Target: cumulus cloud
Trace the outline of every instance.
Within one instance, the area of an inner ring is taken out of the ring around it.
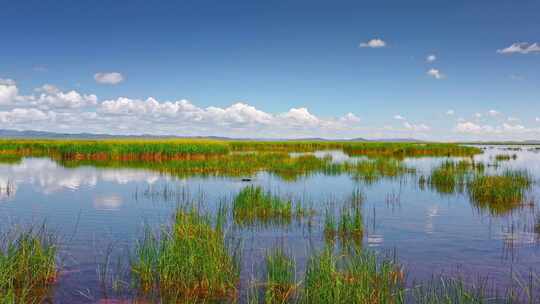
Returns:
[[[395,114],[393,118],[397,120],[405,120],[405,117],[404,117],[399,114],[396,115]]]
[[[124,81],[124,77],[121,73],[115,72],[102,72],[94,74],[94,78],[97,83],[104,84],[115,85],[120,83]]]
[[[65,92],[63,92],[55,86],[49,84],[45,84],[40,88],[36,89],[37,91],[42,93],[36,98],[29,98],[33,104],[37,105],[41,108],[45,109],[54,108],[80,108],[88,106],[96,105],[98,100],[97,96],[93,94],[85,95],[73,90]]]
[[[451,109],[450,109],[445,113],[450,116],[451,116],[455,114],[455,111]]]
[[[540,52],[540,44],[538,43],[534,43],[530,44],[526,42],[517,42],[505,48],[497,50],[497,53],[502,54],[512,54],[516,53],[523,54],[536,53]]]
[[[363,42],[358,45],[362,48],[382,48],[386,46],[386,42],[381,39],[377,38],[373,39],[372,39],[366,42]]]
[[[435,68],[432,68],[427,71],[427,75],[431,77],[440,80],[438,79],[443,79],[445,77],[440,70],[439,70]]]
[[[15,108],[8,111],[0,111],[0,123],[6,124],[29,123],[27,122],[41,121],[55,118],[54,117],[56,113],[52,112],[45,112],[38,109],[32,108]]]
[[[0,105],[6,105],[10,104],[15,101],[18,95],[18,89],[15,82],[11,79],[4,79],[0,78]]]
[[[428,55],[426,58],[426,62],[431,63],[437,60],[437,59],[436,55],[432,54]]]
[[[454,129],[456,132],[463,133],[481,135],[512,135],[530,133],[538,133],[540,130],[536,129],[527,128],[521,124],[517,124],[503,123],[500,125],[494,125],[484,124],[484,125],[468,121],[463,122],[459,122]]]

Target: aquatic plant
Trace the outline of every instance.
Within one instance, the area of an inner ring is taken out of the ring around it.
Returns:
[[[0,246],[0,303],[41,303],[49,295],[51,286],[56,282],[57,274],[57,252],[58,250],[55,236],[48,231],[44,225],[38,229],[32,228],[24,230],[16,229],[7,232],[2,235]]]
[[[264,191],[262,187],[250,185],[242,189],[236,196],[233,201],[233,206],[232,210],[234,219],[237,224],[252,224],[256,222],[267,223],[276,223],[285,224],[290,223],[294,216],[302,217],[311,213],[310,211],[304,208],[298,202],[293,208],[293,202],[289,199],[284,199],[269,192]]]
[[[377,158],[375,159],[362,160],[354,163],[344,163],[343,165],[346,171],[351,173],[354,178],[365,182],[369,184],[384,178],[395,178],[407,174],[411,174],[416,173],[414,169],[406,166],[402,161],[391,158]]]
[[[267,253],[265,258],[266,272],[264,286],[264,303],[270,304],[275,303],[287,303],[295,298],[297,286],[296,277],[296,267],[295,262],[292,258],[288,256],[282,248],[277,248]]]
[[[418,157],[435,156],[444,157],[457,156],[462,157],[471,156],[482,153],[482,150],[476,147],[459,145],[458,144],[424,143],[382,143],[351,143],[343,145],[343,151],[349,155],[353,156],[357,155],[372,156],[379,157],[384,156],[401,158],[410,157]]]
[[[353,254],[337,256],[333,254],[331,249],[327,248],[321,252],[312,256],[308,263],[301,297],[298,303],[319,303],[323,304],[338,303],[404,303],[404,273],[401,267],[392,261],[386,260],[379,261],[376,255],[368,251],[357,251]]]
[[[499,162],[503,161],[516,160],[517,158],[517,154],[511,154],[513,155],[507,154],[498,154],[496,155],[495,156],[495,160]]]
[[[526,190],[530,188],[532,184],[532,178],[528,172],[524,171],[507,170],[503,173],[498,175],[476,175],[468,184],[468,192],[471,199],[475,204],[481,208],[488,208],[494,214],[502,214],[506,213],[514,208],[519,206],[523,202]]]
[[[144,237],[138,244],[132,264],[132,272],[136,284],[142,293],[160,297],[164,302],[206,300],[230,300],[237,297],[237,286],[239,277],[238,262],[225,243],[224,233],[222,229],[212,225],[210,217],[193,208],[186,210],[182,209],[177,211],[174,223],[169,231],[164,231],[159,238],[147,230]]]
[[[431,188],[442,194],[450,194],[464,191],[466,185],[471,178],[473,178],[475,174],[480,174],[484,172],[485,168],[484,164],[479,162],[475,162],[471,160],[459,160],[461,161],[446,160],[440,165],[432,170],[430,174],[426,179],[423,175],[419,180],[420,187],[427,185]]]
[[[345,243],[351,240],[357,241],[361,241],[363,236],[363,220],[361,210],[356,207],[344,207],[340,209],[338,220],[335,219],[333,211],[329,209],[326,209],[324,223],[324,233],[327,241],[332,241],[337,237],[343,242]]]

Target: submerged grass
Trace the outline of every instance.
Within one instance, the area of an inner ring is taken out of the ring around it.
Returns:
[[[0,248],[0,303],[40,303],[46,299],[50,293],[50,289],[55,282],[57,277],[57,247],[55,237],[46,230],[45,225],[38,229],[18,230],[8,232],[2,236]]]
[[[531,186],[533,182],[532,178],[528,172],[524,171],[507,170],[503,173],[498,175],[476,175],[468,184],[468,190],[470,198],[475,204],[481,208],[487,208],[494,214],[504,214],[521,205],[524,201],[525,193]]]
[[[298,202],[293,206],[292,200],[282,198],[269,192],[264,191],[262,187],[250,185],[242,189],[236,196],[233,201],[233,215],[235,223],[243,225],[247,224],[262,223],[288,224],[292,221],[293,217],[301,217],[310,215],[312,211],[305,208]]]
[[[351,241],[357,244],[361,243],[363,235],[363,220],[360,208],[356,207],[342,207],[336,221],[336,219],[333,210],[327,209],[325,213],[324,226],[324,231],[325,237],[328,242],[334,242],[337,237],[345,246]]]
[[[227,246],[222,228],[219,224],[213,225],[209,216],[200,214],[196,209],[191,208],[187,210],[179,210],[176,214],[174,223],[170,231],[163,232],[160,239],[148,231],[138,246],[135,253],[135,258],[132,264],[132,272],[141,293],[159,297],[163,302],[183,302],[233,300],[237,297],[237,286],[239,278],[239,271],[238,262]]]

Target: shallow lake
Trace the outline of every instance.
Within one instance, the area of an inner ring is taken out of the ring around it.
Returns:
[[[48,158],[23,158],[19,163],[0,164],[0,228],[5,229],[16,224],[25,225],[45,223],[61,237],[62,272],[54,292],[55,303],[95,303],[108,296],[101,286],[99,274],[106,257],[111,253],[109,275],[113,275],[127,265],[132,248],[146,226],[155,227],[168,223],[179,204],[189,199],[199,201],[209,211],[215,210],[220,201],[228,201],[245,186],[255,184],[279,194],[299,199],[313,207],[317,212],[310,224],[295,222],[285,226],[276,225],[252,227],[238,227],[234,229],[241,242],[243,251],[241,280],[244,285],[256,274],[267,249],[282,245],[294,256],[301,273],[309,253],[323,246],[324,239],[322,215],[325,209],[333,206],[337,209],[357,190],[361,191],[365,198],[362,204],[364,227],[363,246],[387,255],[395,255],[406,270],[409,282],[428,280],[434,275],[441,274],[459,275],[472,280],[478,276],[488,277],[496,288],[503,289],[514,282],[513,277],[526,278],[530,271],[540,272],[540,236],[535,231],[539,211],[533,204],[514,209],[506,214],[496,215],[473,204],[466,193],[440,194],[432,189],[419,187],[418,176],[429,173],[431,169],[442,162],[444,158],[422,158],[406,159],[405,163],[417,170],[416,174],[368,183],[356,180],[347,174],[339,175],[312,174],[290,181],[262,171],[247,181],[237,178],[205,177],[180,178],[144,169],[100,168],[85,166],[67,168]],[[492,163],[496,154],[515,154],[518,158],[499,163],[499,167],[487,167],[488,172],[507,168],[526,169],[531,173],[536,183],[527,195],[529,201],[540,197],[540,155],[534,147],[524,146],[511,150],[504,146],[484,146],[484,154],[475,156],[475,160]],[[320,151],[315,154],[321,157],[331,155],[336,163],[349,158],[339,151]],[[129,297],[129,292],[117,292],[110,297]],[[123,266],[114,267],[118,258]]]

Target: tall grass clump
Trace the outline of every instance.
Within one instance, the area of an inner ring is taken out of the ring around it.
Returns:
[[[57,252],[58,250],[55,237],[43,226],[38,229],[18,230],[10,231],[2,235],[0,247],[0,303],[40,303],[46,299],[50,293],[50,289],[55,282],[57,277]]]
[[[455,277],[439,276],[441,277],[434,277],[429,281],[420,285],[416,286],[412,289],[412,302],[420,304],[430,304],[434,303],[447,304],[472,304],[495,303],[512,303],[511,298],[506,301],[493,296],[488,296],[487,286],[485,281],[480,281],[478,284],[468,285],[459,277],[453,278]]]
[[[237,298],[237,286],[239,278],[239,271],[238,262],[235,255],[231,253],[225,241],[224,233],[221,227],[213,225],[210,217],[199,213],[196,209],[192,208],[187,210],[181,209],[176,213],[174,223],[169,231],[164,231],[159,238],[148,231],[136,248],[134,261],[132,263],[132,272],[139,290],[144,294],[157,296],[164,302],[177,302],[231,300]]]
[[[392,158],[377,158],[375,159],[371,159],[359,161],[355,163],[345,163],[346,170],[350,172],[355,179],[363,181],[367,183],[372,183],[377,181],[382,178],[395,178],[407,174],[411,174],[415,173],[414,168],[409,168],[400,160]]]
[[[253,224],[257,222],[266,223],[291,223],[293,216],[299,216],[308,215],[309,211],[304,208],[298,203],[293,207],[292,200],[284,199],[279,196],[273,194],[269,191],[264,191],[262,187],[250,185],[242,189],[236,196],[233,201],[233,218],[237,224]]]
[[[468,160],[452,161],[454,160],[446,160],[439,166],[432,170],[428,178],[422,176],[419,180],[420,186],[424,186],[426,184],[431,188],[442,194],[452,194],[458,192],[463,192],[467,183],[471,179],[477,174],[481,174],[484,172],[485,168],[484,164]]]
[[[475,204],[482,208],[488,208],[493,214],[503,214],[521,205],[524,200],[525,193],[533,184],[532,178],[528,172],[524,171],[507,170],[503,173],[498,175],[476,175],[468,184],[468,192],[471,199]]]
[[[327,248],[320,253],[312,256],[308,262],[302,294],[299,303],[341,304],[360,303],[404,303],[404,276],[402,268],[392,261],[388,260],[379,261],[376,255],[368,251],[358,251],[352,254],[336,256]]]
[[[495,156],[495,160],[499,162],[505,161],[516,160],[517,158],[517,154],[511,154],[513,155],[507,154],[498,154],[496,155]]]
[[[291,257],[287,255],[283,249],[279,248],[271,251],[266,254],[265,260],[266,270],[265,268],[264,294],[264,303],[268,304],[289,303],[295,299],[298,286],[296,279],[296,266],[295,262]]]
[[[362,240],[364,228],[363,227],[363,220],[361,210],[357,207],[345,207],[341,208],[337,221],[332,210],[328,209],[325,213],[324,226],[324,233],[327,241],[333,241],[337,238],[344,243],[352,240],[358,243]]]
[[[380,157],[384,156],[389,157],[403,158],[408,157],[462,157],[471,156],[482,153],[482,150],[476,147],[444,143],[387,143],[381,142],[379,143],[348,143],[343,146],[343,151],[349,155],[353,156],[358,155],[362,155],[370,157]]]

